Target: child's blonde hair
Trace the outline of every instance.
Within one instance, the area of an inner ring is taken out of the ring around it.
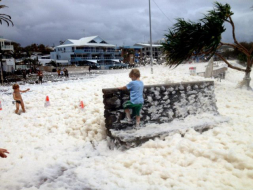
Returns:
[[[17,84],[13,84],[13,89],[18,89],[19,87],[19,85]]]
[[[140,71],[137,69],[132,69],[130,73],[129,72],[129,77],[135,76],[137,78],[141,77],[140,76]]]

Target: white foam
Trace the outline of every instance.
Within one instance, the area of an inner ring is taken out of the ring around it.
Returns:
[[[0,97],[3,109],[0,113],[0,148],[7,148],[10,153],[7,159],[0,159],[0,189],[8,190],[17,189],[47,189],[51,190],[60,189],[152,189],[185,189],[189,190],[216,189],[240,189],[249,190],[253,189],[253,110],[253,96],[252,91],[235,89],[236,83],[243,78],[243,73],[229,68],[225,79],[220,82],[215,80],[215,93],[220,114],[232,118],[229,122],[220,124],[208,131],[201,134],[190,129],[182,138],[180,134],[169,135],[163,139],[151,140],[139,147],[124,152],[108,149],[104,124],[104,113],[102,93],[102,88],[109,88],[123,86],[130,81],[128,74],[129,70],[123,71],[119,74],[112,74],[102,75],[92,79],[86,79],[53,83],[48,83],[41,85],[29,85],[21,86],[21,89],[31,88],[31,92],[22,94],[28,112],[20,115],[13,114],[15,107],[12,103],[12,87],[1,87]],[[197,76],[190,76],[189,67],[193,66],[197,67],[197,72],[204,71],[206,63],[193,64],[185,64],[173,70],[163,66],[154,66],[154,74],[150,74],[150,67],[140,67],[141,77],[145,85],[160,84],[170,82],[180,82],[208,80]],[[45,96],[49,96],[51,106],[44,108]],[[85,107],[82,111],[79,106],[81,99],[84,103]]]

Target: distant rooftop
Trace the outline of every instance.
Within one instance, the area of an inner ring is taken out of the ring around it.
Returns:
[[[119,49],[123,48],[126,49],[141,49],[143,47],[141,46],[137,46],[133,45],[135,46],[121,46],[117,48]]]
[[[70,39],[66,40],[62,45],[57,46],[57,47],[61,47],[78,46],[76,47],[81,46],[87,46],[102,47],[100,46],[105,47],[115,47],[115,45],[107,43],[107,42],[98,36],[91,36],[89,37],[85,37],[78,40]]]
[[[0,41],[3,42],[3,41],[6,42],[13,42],[11,40],[5,39],[1,36],[0,37]]]
[[[137,43],[133,45],[135,46],[139,46],[146,47],[150,47],[150,44],[146,43]],[[152,44],[152,47],[162,47],[162,45],[156,44]]]

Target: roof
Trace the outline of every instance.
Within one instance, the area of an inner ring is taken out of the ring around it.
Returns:
[[[13,42],[11,40],[5,39],[0,37],[0,41],[9,42]]]
[[[150,47],[150,44],[139,43],[135,43],[137,44],[134,44],[134,46],[139,46],[146,47]],[[152,47],[162,47],[162,45],[156,44],[152,44]]]
[[[141,49],[143,47],[141,46],[123,46],[119,47],[119,49],[123,48],[124,49]]]
[[[59,47],[64,47],[81,46],[90,46],[99,47],[97,46],[102,47],[100,46],[105,47],[115,47],[115,45],[111,44],[109,44],[104,40],[98,36],[92,36],[88,37],[85,37],[78,40],[70,39],[66,40],[62,45],[56,46]]]

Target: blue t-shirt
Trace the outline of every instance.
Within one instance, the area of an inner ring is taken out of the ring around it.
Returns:
[[[131,103],[136,104],[143,104],[144,102],[143,95],[143,91],[144,85],[142,81],[138,80],[133,80],[135,81],[132,81],[128,84],[126,86],[127,88],[130,92],[130,99]]]

